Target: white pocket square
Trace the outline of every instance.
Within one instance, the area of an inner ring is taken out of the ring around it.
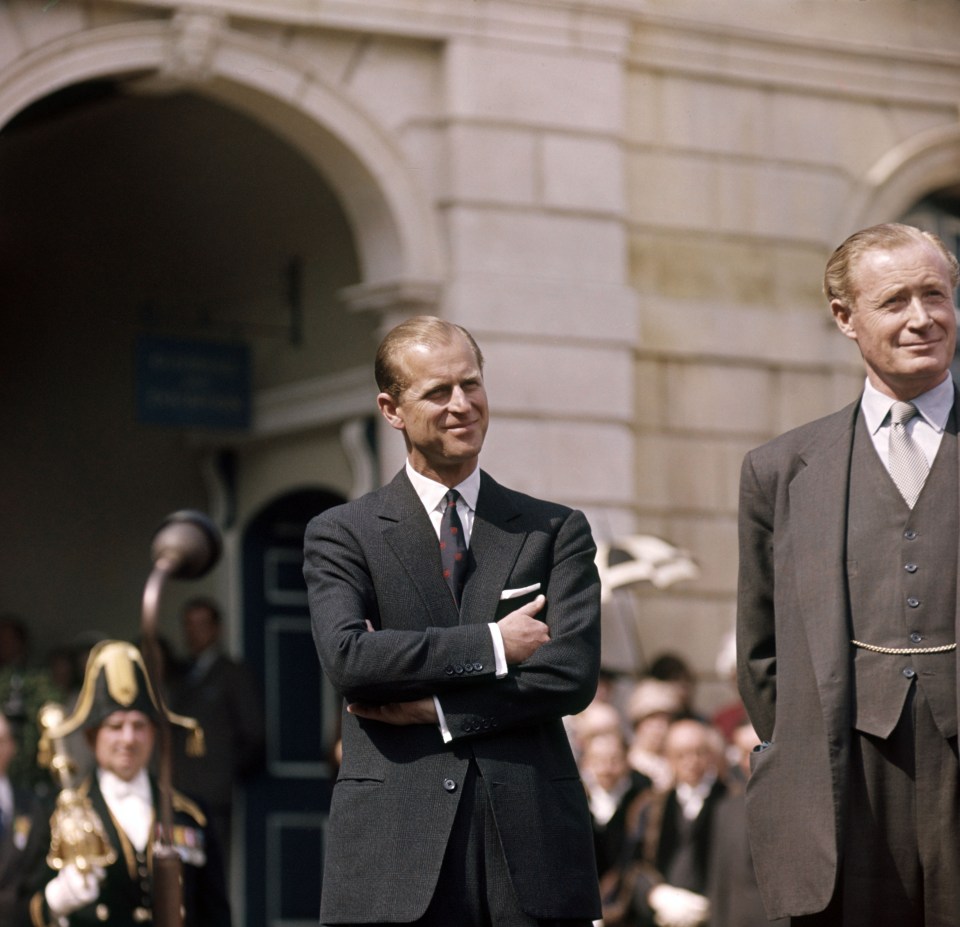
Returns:
[[[500,600],[507,600],[516,598],[536,591],[540,589],[541,583],[538,582],[531,585],[519,588],[511,589],[504,589],[500,595]]]

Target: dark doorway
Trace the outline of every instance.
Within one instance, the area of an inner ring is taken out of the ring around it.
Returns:
[[[339,732],[339,700],[322,675],[312,638],[302,568],[304,531],[309,518],[344,500],[342,496],[322,489],[301,489],[274,500],[250,521],[242,541],[243,609],[244,619],[243,642],[244,657],[264,681],[267,725],[267,759],[265,771],[247,789],[245,839],[246,854],[245,901],[247,927],[316,927],[319,917],[324,829],[330,802],[333,771],[332,754]]]

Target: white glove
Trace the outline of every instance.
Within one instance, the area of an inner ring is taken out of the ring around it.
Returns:
[[[698,927],[706,922],[709,912],[709,901],[703,896],[687,890],[666,884],[661,884],[654,887],[648,894],[648,902],[655,913],[654,922],[661,927]]]
[[[100,892],[100,880],[105,876],[105,871],[99,867],[85,873],[72,864],[67,864],[61,871],[45,888],[45,898],[51,913],[56,917],[62,917],[96,901]]]

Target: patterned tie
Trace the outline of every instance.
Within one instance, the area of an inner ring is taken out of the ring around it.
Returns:
[[[457,509],[457,501],[461,495],[455,490],[449,490],[444,497],[445,506],[443,511],[439,535],[441,559],[443,575],[459,608],[467,567],[466,546],[461,523]]]
[[[915,405],[907,402],[895,402],[891,409],[891,427],[889,437],[889,467],[891,475],[906,503],[912,509],[922,489],[929,470],[929,464],[922,449],[907,431],[906,423],[918,414]]]

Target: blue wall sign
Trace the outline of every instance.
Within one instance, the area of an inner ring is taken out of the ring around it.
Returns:
[[[165,337],[144,336],[138,339],[136,351],[136,387],[137,419],[140,423],[202,428],[247,429],[250,423],[251,398],[250,351],[246,344],[183,340]]]

